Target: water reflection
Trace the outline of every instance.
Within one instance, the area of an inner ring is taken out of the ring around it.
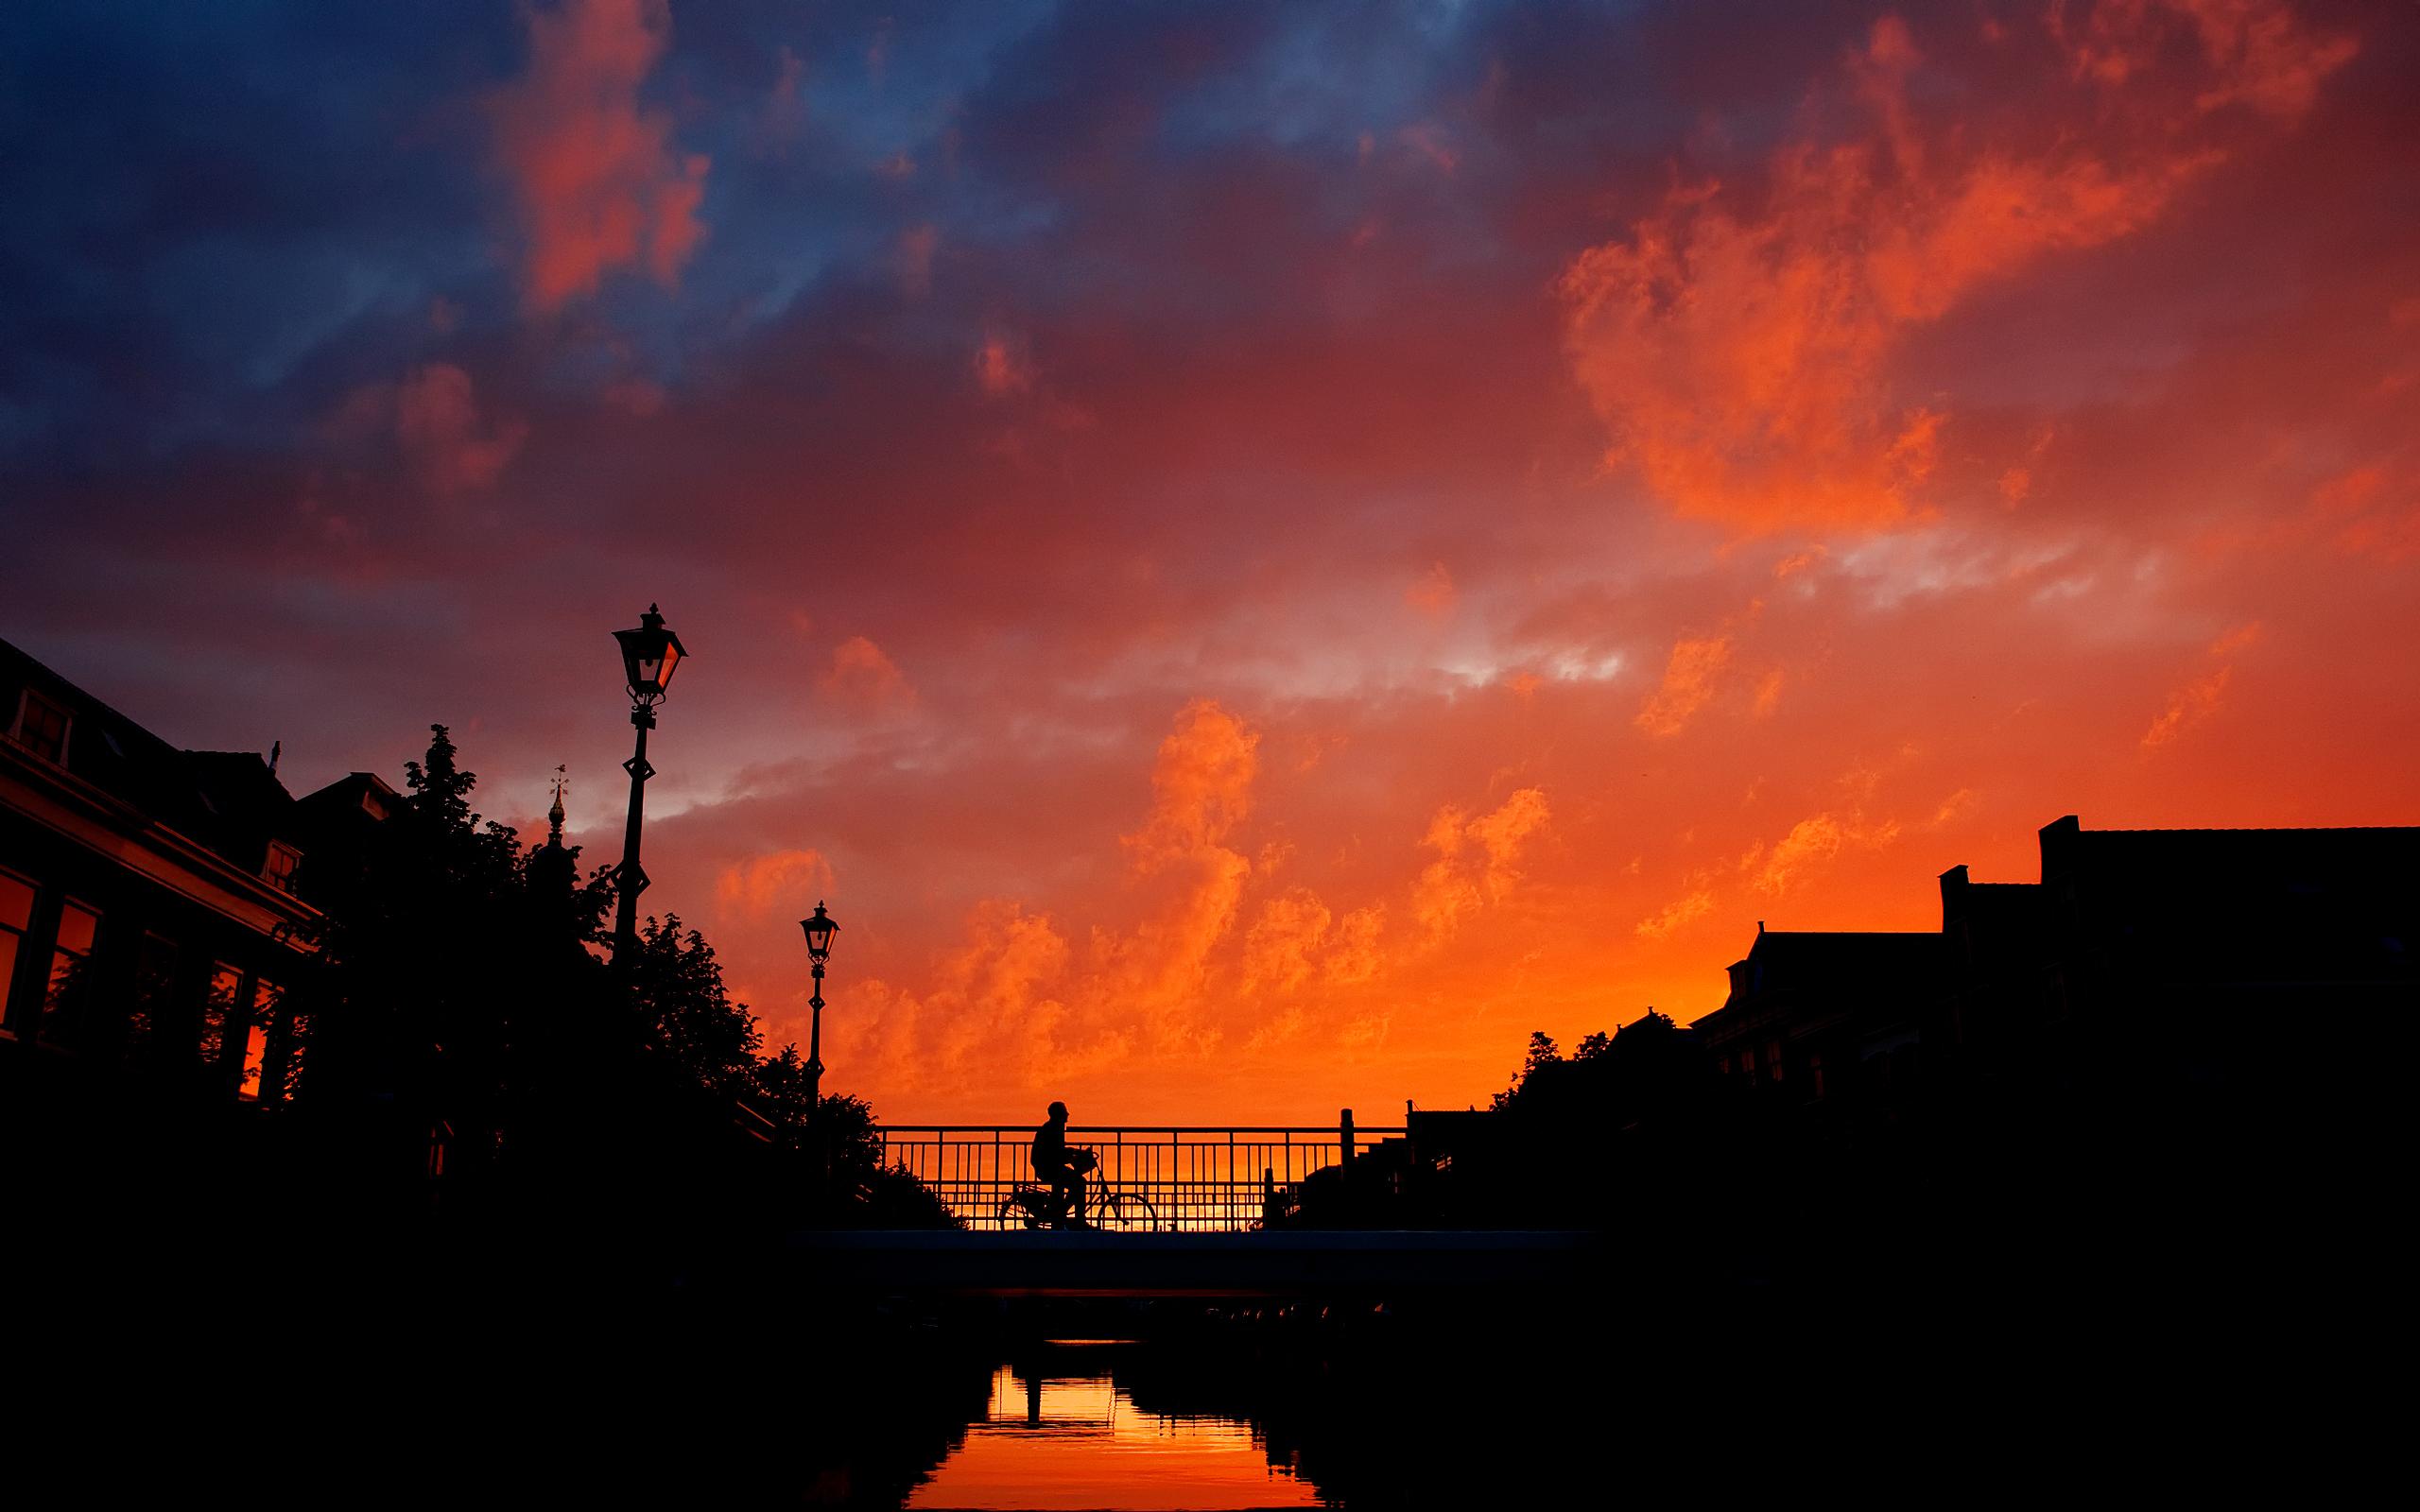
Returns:
[[[909,1508],[1047,1509],[1052,1508],[1221,1509],[1322,1505],[1320,1497],[1248,1421],[1223,1417],[1171,1414],[1141,1410],[1119,1380],[1119,1368],[1136,1347],[1116,1340],[1058,1340],[1002,1364],[993,1377],[988,1415],[969,1427],[962,1443],[908,1499]]]

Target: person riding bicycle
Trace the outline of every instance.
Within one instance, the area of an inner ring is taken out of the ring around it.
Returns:
[[[1048,1121],[1035,1132],[1029,1159],[1036,1177],[1050,1187],[1055,1210],[1065,1227],[1080,1228],[1090,1227],[1084,1220],[1084,1174],[1093,1167],[1096,1159],[1089,1150],[1069,1151],[1063,1136],[1069,1112],[1063,1102],[1053,1101],[1048,1108]]]

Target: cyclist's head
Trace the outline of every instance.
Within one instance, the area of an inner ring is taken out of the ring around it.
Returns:
[[[1054,1121],[1064,1121],[1068,1115],[1068,1110],[1063,1102],[1054,1101],[1048,1105],[1048,1116]]]

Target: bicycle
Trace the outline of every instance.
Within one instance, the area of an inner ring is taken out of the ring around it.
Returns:
[[[1096,1158],[1089,1165],[1079,1160],[1084,1183],[1084,1226],[1117,1231],[1158,1231],[1160,1226],[1153,1206],[1139,1193],[1123,1191],[1111,1187]],[[1020,1183],[1000,1203],[996,1215],[1003,1228],[1070,1228],[1067,1211],[1060,1207],[1051,1189],[1032,1183]]]

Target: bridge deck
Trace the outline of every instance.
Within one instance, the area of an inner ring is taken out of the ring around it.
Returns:
[[[1385,1230],[1174,1233],[871,1230],[805,1232],[794,1239],[793,1249],[822,1283],[878,1291],[994,1296],[1189,1297],[1386,1295],[1547,1285],[1583,1280],[1605,1265],[1609,1252],[1602,1235],[1562,1231],[1436,1231]]]

